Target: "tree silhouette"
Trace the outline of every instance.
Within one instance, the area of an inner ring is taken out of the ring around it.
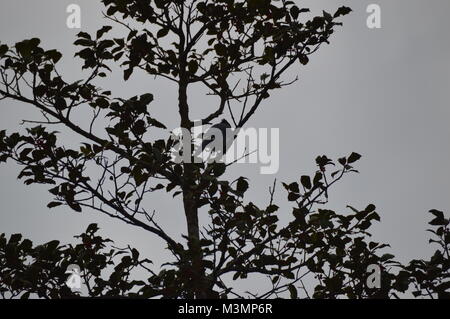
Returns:
[[[260,0],[235,1],[103,0],[106,9],[105,18],[127,32],[123,38],[107,38],[112,26],[104,26],[93,35],[81,31],[74,44],[82,48],[76,54],[90,74],[86,79],[67,84],[55,67],[62,56],[57,50],[44,50],[36,38],[0,47],[0,98],[17,100],[37,108],[43,117],[31,123],[26,134],[0,132],[0,161],[12,160],[23,167],[19,175],[25,184],[49,184],[54,198],[48,205],[49,209],[65,204],[78,213],[88,208],[147,231],[163,241],[173,256],[158,273],[153,272],[135,249],[106,251],[109,240],[96,235],[97,226],[93,223],[81,237],[82,243],[76,246],[62,246],[56,241],[35,247],[20,235],[0,236],[0,293],[5,296],[28,298],[32,293],[45,298],[76,296],[64,284],[66,267],[73,263],[80,265],[89,296],[98,297],[228,298],[245,296],[233,289],[233,281],[256,275],[269,279],[270,287],[267,291],[249,292],[245,295],[260,298],[293,297],[339,298],[388,297],[407,290],[413,282],[416,295],[448,296],[449,220],[436,210],[434,223],[441,248],[430,262],[414,261],[403,267],[389,254],[378,254],[387,245],[369,241],[368,227],[379,218],[372,204],[361,210],[350,208],[350,214],[341,215],[324,208],[331,187],[349,173],[356,172],[352,165],[362,157],[355,153],[334,162],[322,155],[316,159],[317,171],[290,184],[282,183],[293,206],[292,220],[285,225],[279,222],[273,197],[277,183],[270,188],[268,207],[260,208],[243,198],[250,184],[244,176],[232,181],[221,179],[227,167],[224,163],[197,163],[192,159],[179,163],[171,157],[176,141],[173,137],[156,140],[154,132],[166,128],[149,110],[154,96],[149,92],[129,98],[111,96],[111,92],[93,84],[97,79],[107,77],[114,62],[122,67],[125,82],[137,71],[176,83],[180,127],[189,131],[194,127],[188,98],[190,85],[203,85],[218,100],[215,110],[206,109],[202,123],[209,123],[228,111],[235,129],[244,127],[273,91],[293,83],[296,79],[285,79],[286,71],[299,65],[305,65],[321,45],[328,42],[336,27],[341,25],[338,19],[352,11],[343,6],[333,14],[326,13],[307,19],[308,9],[300,8],[292,1]],[[142,203],[149,193],[170,192],[182,201],[187,231],[184,242],[177,241],[158,225],[151,210]],[[49,130],[56,123],[79,136],[81,147],[73,150],[58,141],[58,132]],[[373,263],[383,268],[381,289],[371,289],[366,286],[367,267]],[[138,281],[130,278],[131,271],[139,266],[148,271],[150,278]],[[92,109],[90,121],[76,122],[77,115],[87,106]],[[312,292],[303,283],[308,276],[318,281]],[[199,214],[209,214],[211,223],[200,226]],[[109,279],[102,279],[101,271],[114,266]],[[100,119],[107,119],[110,124],[100,125]]]

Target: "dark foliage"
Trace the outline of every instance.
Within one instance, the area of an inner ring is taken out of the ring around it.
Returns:
[[[104,26],[94,34],[80,32],[74,44],[81,48],[77,55],[90,75],[85,79],[70,83],[65,81],[57,70],[57,63],[63,57],[58,51],[43,49],[37,37],[11,46],[0,44],[0,99],[15,99],[41,111],[43,119],[23,122],[28,126],[26,132],[10,133],[0,130],[0,162],[13,161],[22,167],[19,177],[26,184],[48,184],[53,198],[48,208],[66,205],[80,214],[88,208],[147,231],[163,241],[173,256],[157,274],[153,272],[135,249],[107,249],[111,242],[98,236],[96,224],[90,226],[77,246],[62,246],[56,241],[35,247],[19,235],[0,237],[0,290],[3,296],[56,298],[75,296],[64,284],[66,267],[73,262],[81,267],[89,296],[100,297],[227,298],[244,296],[233,288],[233,281],[259,275],[269,280],[269,290],[244,294],[252,297],[385,298],[407,291],[412,284],[415,296],[448,297],[449,244],[449,222],[441,212],[433,211],[433,231],[440,248],[430,261],[417,260],[404,267],[394,260],[394,256],[381,252],[387,245],[370,241],[369,226],[380,219],[372,204],[361,210],[349,207],[350,214],[339,214],[325,208],[330,188],[348,173],[355,172],[352,166],[361,156],[355,153],[334,163],[325,156],[317,157],[317,171],[292,183],[283,185],[287,192],[287,200],[294,206],[288,223],[281,223],[279,208],[273,201],[276,184],[271,188],[267,207],[258,207],[244,198],[250,182],[242,176],[230,182],[222,178],[228,166],[220,163],[177,163],[170,157],[175,141],[171,138],[155,140],[153,132],[166,129],[151,110],[153,95],[149,92],[133,97],[112,97],[112,93],[93,83],[108,76],[111,64],[116,63],[122,67],[125,81],[138,71],[176,83],[180,126],[189,130],[193,127],[188,99],[189,84],[203,84],[217,100],[217,108],[205,112],[204,122],[213,121],[228,111],[235,128],[243,127],[273,91],[296,81],[283,79],[288,69],[308,64],[311,55],[328,42],[336,27],[341,25],[339,19],[352,11],[346,7],[308,19],[308,9],[300,8],[292,1],[248,0],[196,1],[102,0],[106,7],[105,18],[123,28],[127,33],[121,38],[108,38],[112,26]],[[157,224],[154,214],[143,202],[148,195],[166,191],[181,199],[187,230],[184,242],[178,242]],[[365,285],[367,265],[377,264],[383,268],[382,289],[371,290]],[[80,136],[80,147],[71,148],[59,140],[59,133],[49,128],[54,124]],[[131,272],[139,267],[145,269],[150,277],[138,282]],[[88,106],[93,113],[90,119],[79,124],[75,119]],[[198,215],[209,214],[211,221],[208,225],[199,225]],[[311,292],[303,285],[310,277],[317,283]],[[108,119],[106,127],[99,123],[99,119]]]

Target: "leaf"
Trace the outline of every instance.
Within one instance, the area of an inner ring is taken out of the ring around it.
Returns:
[[[188,68],[190,73],[195,74],[198,70],[199,66],[197,61],[195,60],[191,60],[190,62],[189,60]]]
[[[16,243],[20,242],[21,238],[22,240],[22,235],[20,234],[12,234],[9,240],[9,243]]]
[[[30,297],[30,292],[26,292],[19,298],[23,300],[25,299],[29,299]]]
[[[88,33],[84,32],[79,32],[77,35],[77,36],[82,38],[91,39],[91,37]]]
[[[215,163],[213,168],[214,176],[218,177],[224,174],[226,169],[226,165],[223,163]]]
[[[333,18],[328,12],[324,11],[323,10],[323,15],[325,19],[329,22],[331,22]]]
[[[444,213],[441,211],[435,209],[431,209],[433,210],[428,211],[436,217],[442,219],[446,218],[444,217]]]
[[[157,36],[158,38],[162,38],[166,36],[169,32],[169,29],[165,28],[162,29],[161,29],[157,32]]]
[[[309,190],[310,189],[312,188],[311,181],[310,177],[305,175],[303,176],[301,176],[301,183],[305,188]]]
[[[291,299],[296,299],[298,298],[298,294],[297,290],[294,285],[290,284],[292,285],[289,285],[288,289],[289,289]]]
[[[385,254],[379,259],[382,261],[387,261],[393,259],[395,256],[391,254]]]
[[[298,18],[300,13],[300,9],[296,6],[295,5],[290,9],[290,13],[293,18],[296,19]]]
[[[20,245],[20,248],[24,250],[25,251],[30,251],[32,249],[33,245],[32,241],[28,239],[24,239]]]
[[[348,7],[344,6],[343,6],[339,8],[338,9],[334,15],[334,19],[335,18],[349,14],[351,11],[352,13],[352,9]]]
[[[124,80],[127,81],[130,77],[133,72],[133,68],[129,68],[129,69],[124,70]]]
[[[289,201],[296,201],[299,197],[300,199],[300,195],[295,193],[291,193],[293,192],[289,193],[288,198]]]
[[[283,271],[283,276],[288,279],[295,279],[295,276],[293,272],[289,271],[285,271],[284,273]]]
[[[46,248],[50,250],[51,251],[53,251],[57,249],[60,243],[61,242],[57,240],[53,240],[45,244]]]
[[[121,167],[121,173],[127,174],[131,173],[131,169],[128,167]]]
[[[87,39],[77,39],[74,43],[74,45],[84,46],[89,47],[95,44],[95,42],[91,40]]]
[[[59,202],[51,202],[46,206],[51,209],[52,208],[57,207],[63,205],[63,203]]]
[[[443,226],[447,225],[447,221],[444,219],[436,218],[429,222],[430,225],[437,226]]]
[[[249,187],[249,185],[247,181],[242,177],[241,176],[238,180],[237,185],[237,191],[242,194],[246,192]]]
[[[272,204],[273,205],[268,206],[266,210],[267,213],[270,214],[275,212],[280,208],[276,205]]]
[[[381,221],[381,219],[379,215],[380,214],[378,214],[375,212],[373,213],[368,216],[368,220],[375,220],[379,222]]]
[[[139,253],[137,249],[133,248],[132,249],[132,257],[134,261],[138,261],[139,257]]]
[[[86,230],[86,233],[94,233],[98,231],[99,229],[99,228],[97,223],[93,223],[89,224],[89,225]]]
[[[224,44],[220,43],[219,43],[215,45],[214,48],[216,52],[219,56],[225,56],[227,52],[227,48]]]
[[[153,94],[149,93],[147,93],[140,96],[140,98],[141,102],[145,104],[146,105],[147,105],[152,102],[154,98]]]
[[[435,209],[428,211],[436,217],[431,221],[429,223],[430,225],[437,226],[446,226],[449,222],[445,217],[443,212]]]
[[[289,184],[287,188],[290,192],[299,193],[299,186],[297,182],[292,182],[294,183]]]
[[[4,57],[2,56],[5,55],[9,49],[7,45],[0,45],[0,57]]]
[[[355,162],[359,160],[362,156],[360,154],[353,152],[348,158],[348,163],[350,164]]]
[[[167,127],[162,123],[153,118],[149,117],[147,119],[148,124],[153,126],[156,127],[164,129],[167,129]]]
[[[36,38],[33,38],[29,40],[26,40],[16,43],[15,47],[16,47],[17,52],[24,57],[29,57],[34,49],[36,49],[40,43],[40,39]]]
[[[303,65],[305,65],[309,63],[309,57],[306,55],[303,54],[299,56],[299,62]]]
[[[100,108],[105,109],[109,107],[109,102],[104,98],[98,98],[96,101],[96,105]]]
[[[69,207],[76,211],[77,212],[82,212],[82,208],[81,207],[78,203],[68,202]]]
[[[97,34],[97,39],[101,38],[105,33],[109,32],[112,28],[111,26],[103,26],[102,28],[98,30],[96,36]]]
[[[62,54],[56,50],[50,50],[45,53],[55,64],[62,58]]]

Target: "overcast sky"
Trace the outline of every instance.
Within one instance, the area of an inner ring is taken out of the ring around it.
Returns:
[[[344,24],[331,39],[331,45],[323,46],[306,67],[295,69],[292,75],[299,74],[299,81],[273,95],[270,101],[262,106],[248,124],[255,128],[280,128],[280,171],[274,175],[259,175],[259,165],[251,164],[234,165],[228,173],[229,179],[244,175],[250,178],[251,184],[247,199],[260,204],[267,203],[269,186],[274,180],[291,182],[303,175],[313,173],[315,156],[325,154],[333,158],[357,152],[364,156],[357,167],[361,173],[347,178],[332,190],[329,207],[345,213],[346,205],[363,208],[370,203],[375,204],[383,222],[373,228],[374,239],[391,244],[393,253],[403,261],[430,255],[427,232],[428,209],[434,208],[446,211],[450,210],[450,146],[448,140],[450,133],[450,36],[449,0],[344,1],[328,0],[298,1],[299,5],[311,8],[313,13],[320,13],[323,8],[331,12],[344,3],[355,11],[344,19]],[[0,232],[23,234],[37,243],[55,239],[67,242],[84,230],[89,223],[98,222],[104,234],[112,238],[120,245],[131,244],[156,261],[162,261],[161,243],[147,233],[87,211],[79,215],[61,207],[50,211],[45,208],[51,197],[46,187],[26,186],[16,179],[20,168],[12,164],[0,165]],[[72,3],[80,4],[82,11],[82,30],[93,33],[105,23],[101,18],[101,5],[94,1],[39,0],[3,0],[0,4],[0,41],[10,44],[26,38],[40,37],[45,48],[56,48],[65,54],[59,69],[69,81],[81,78],[80,61],[73,58],[75,50],[72,44],[78,31],[66,28],[66,7]],[[153,110],[168,127],[175,127],[178,122],[174,87],[141,74],[123,84],[120,74],[101,84],[111,89],[116,96],[128,97],[148,92],[155,94]],[[179,202],[165,196],[149,199],[148,204],[158,212],[160,222],[174,235],[184,231],[184,219]],[[5,100],[0,102],[0,129],[20,130],[20,120],[34,118],[37,114],[28,106]],[[380,4],[382,11],[382,29],[366,28],[366,8],[371,3]],[[189,97],[199,114],[205,114],[216,106],[205,103],[204,95],[194,91]],[[282,208],[281,213],[290,216],[290,207],[280,186],[276,198]]]

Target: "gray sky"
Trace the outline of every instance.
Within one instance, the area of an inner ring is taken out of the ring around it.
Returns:
[[[361,174],[349,176],[331,191],[330,207],[344,213],[346,205],[363,208],[371,202],[376,205],[383,222],[373,227],[374,239],[391,244],[394,254],[403,261],[429,255],[431,251],[426,231],[429,209],[434,208],[446,211],[450,208],[450,169],[449,121],[450,117],[450,43],[448,33],[450,21],[447,17],[450,7],[449,0],[344,1],[328,0],[298,1],[301,6],[311,8],[313,13],[320,13],[322,9],[332,11],[344,3],[355,11],[344,19],[344,26],[338,29],[329,46],[323,46],[306,67],[295,69],[292,75],[299,74],[300,80],[293,85],[277,92],[258,111],[248,124],[253,127],[280,128],[280,169],[277,175],[259,175],[259,165],[250,164],[234,165],[227,174],[231,179],[243,175],[251,179],[251,187],[246,199],[262,204],[268,203],[268,188],[274,180],[290,182],[315,171],[314,160],[317,155],[325,154],[333,158],[357,152],[364,156],[357,166]],[[61,207],[48,212],[46,205],[51,198],[45,187],[25,186],[16,179],[20,168],[12,164],[0,166],[0,231],[8,234],[20,232],[37,243],[55,239],[65,242],[72,240],[72,236],[81,233],[90,222],[99,222],[103,234],[112,238],[120,245],[131,244],[156,261],[162,261],[161,243],[147,233],[86,211],[79,215]],[[68,80],[81,79],[80,61],[72,58],[75,50],[72,44],[78,31],[69,29],[65,26],[67,5],[74,2],[82,6],[82,31],[94,32],[105,23],[101,18],[101,5],[93,1],[39,0],[3,0],[0,4],[0,41],[9,44],[31,37],[40,37],[44,47],[58,49],[65,54],[59,68]],[[127,97],[148,92],[155,94],[154,113],[169,127],[176,127],[178,120],[174,89],[169,83],[138,74],[125,84],[121,80],[121,73],[101,84],[118,96]],[[180,203],[163,196],[149,199],[148,204],[158,212],[160,222],[174,235],[184,231],[184,219]],[[0,102],[0,129],[18,130],[22,119],[30,119],[37,114],[28,106],[7,100]],[[371,30],[366,27],[366,6],[371,3],[380,4],[382,11],[382,29]],[[216,107],[206,104],[203,94],[193,91],[189,98],[199,114],[204,114]],[[285,199],[286,194],[280,188],[276,197],[282,208],[280,215],[290,216],[291,210]]]

